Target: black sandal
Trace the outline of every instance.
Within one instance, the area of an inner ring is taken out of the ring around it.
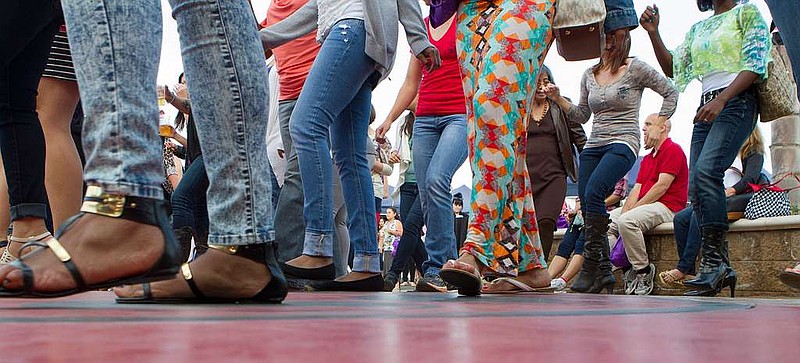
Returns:
[[[24,287],[20,290],[11,290],[0,287],[0,298],[8,297],[23,298],[56,298],[89,291],[106,289],[127,284],[134,284],[171,279],[178,272],[180,263],[180,248],[174,239],[168,215],[166,202],[162,200],[105,193],[97,186],[89,186],[80,213],[66,221],[54,237],[41,241],[28,242],[21,248],[36,247],[48,248],[62,262],[74,280],[76,287],[68,290],[53,292],[42,292],[34,290],[34,279],[33,272],[22,257],[10,264],[22,271]],[[159,227],[165,239],[165,248],[161,257],[148,272],[131,277],[119,278],[87,285],[67,250],[57,240],[87,213],[128,220]]]
[[[239,246],[224,246],[208,244],[208,248],[217,250],[231,255],[243,257],[252,261],[265,264],[272,276],[269,283],[253,297],[245,298],[218,298],[205,296],[195,283],[189,263],[184,263],[181,267],[181,275],[195,296],[187,298],[163,298],[153,297],[149,282],[142,285],[143,295],[139,297],[127,298],[117,298],[115,302],[123,304],[181,304],[185,303],[220,304],[228,303],[259,304],[280,304],[288,294],[288,284],[277,260],[277,247],[274,243]]]

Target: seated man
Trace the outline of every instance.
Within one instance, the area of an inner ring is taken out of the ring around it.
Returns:
[[[686,205],[688,197],[688,171],[687,160],[682,148],[668,137],[671,126],[670,121],[665,122],[663,126],[656,126],[655,119],[659,116],[654,114],[647,117],[643,130],[645,135],[658,135],[658,141],[649,153],[642,160],[636,182],[628,198],[622,207],[610,212],[609,241],[616,241],[620,234],[628,257],[633,269],[626,274],[625,294],[646,295],[652,293],[655,268],[649,261],[645,246],[644,233],[663,223],[672,221],[674,213],[683,209]]]

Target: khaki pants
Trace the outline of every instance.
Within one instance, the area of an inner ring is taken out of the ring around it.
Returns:
[[[616,242],[618,236],[622,236],[626,253],[628,258],[634,269],[638,270],[646,268],[649,264],[649,259],[647,253],[643,234],[663,223],[672,221],[674,213],[663,204],[659,202],[637,207],[622,215],[622,208],[617,208],[610,213],[610,217],[611,221],[608,232],[609,242],[612,247]]]

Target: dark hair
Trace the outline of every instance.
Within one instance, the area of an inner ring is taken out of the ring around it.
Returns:
[[[181,112],[179,111],[174,121],[175,126],[177,130],[182,130],[186,127],[187,121],[185,115]],[[178,79],[178,83],[181,83],[181,80],[186,76],[183,72],[179,75]]]
[[[392,208],[391,206],[386,208],[386,212],[388,212],[390,210],[395,214],[397,214],[397,210],[393,207]]]
[[[550,83],[555,83],[553,75],[550,69],[546,65],[542,65],[542,67],[540,70],[540,72],[544,72],[547,76],[550,81]]]
[[[458,192],[453,195],[453,204],[463,206],[463,197],[462,193]]]
[[[376,111],[373,105],[371,105],[370,116],[370,124],[371,124],[375,121],[376,117]]]
[[[413,135],[413,125],[415,121],[416,117],[414,111],[409,111],[405,118],[402,128],[403,131],[410,139]]]

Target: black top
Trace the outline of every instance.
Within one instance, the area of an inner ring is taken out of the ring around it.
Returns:
[[[202,152],[193,116],[190,114],[186,124],[187,132],[187,144],[185,148],[180,146],[174,151],[175,155],[182,159],[186,160],[186,167],[199,157],[202,156]]]
[[[731,187],[736,191],[736,194],[740,194],[752,191],[749,184],[761,184],[768,182],[766,176],[762,176],[762,172],[764,160],[764,154],[754,152],[749,154],[742,159],[743,176],[741,180]]]

